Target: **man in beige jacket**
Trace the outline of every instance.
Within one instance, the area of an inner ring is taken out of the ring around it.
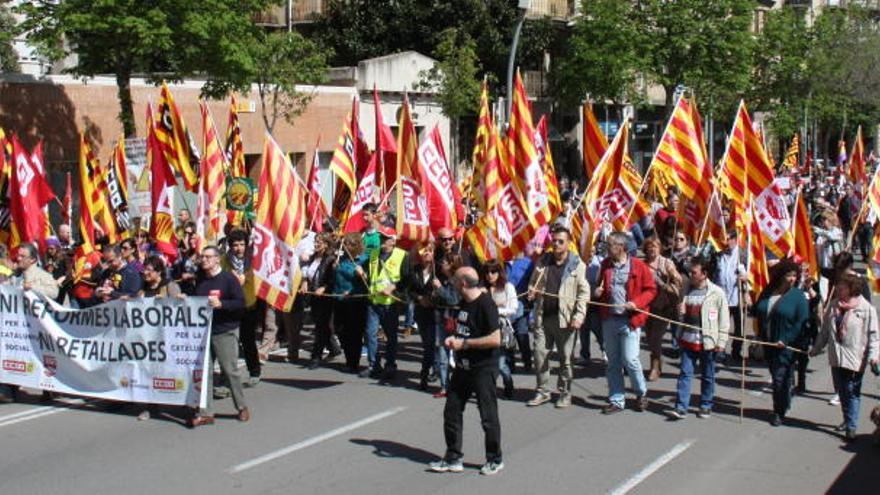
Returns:
[[[555,347],[560,360],[558,386],[559,396],[555,404],[557,408],[569,407],[571,403],[572,362],[578,331],[584,320],[590,293],[585,264],[569,250],[571,235],[566,227],[558,225],[551,229],[552,246],[550,252],[539,259],[530,281],[528,299],[535,301],[534,352],[537,385],[536,396],[526,404],[533,407],[550,401],[548,353]]]
[[[17,258],[17,267],[21,276],[23,290],[32,290],[54,300],[58,296],[59,287],[53,276],[38,266],[37,267],[38,253],[36,247],[31,244],[24,244],[19,247]]]

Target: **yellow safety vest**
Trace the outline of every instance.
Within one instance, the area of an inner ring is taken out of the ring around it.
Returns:
[[[402,265],[406,255],[406,251],[395,247],[390,256],[383,263],[379,258],[381,250],[377,249],[372,252],[370,256],[369,267],[369,278],[370,284],[369,288],[370,300],[373,304],[382,305],[391,305],[397,300],[393,297],[382,294],[381,291],[388,285],[395,284],[400,281]]]

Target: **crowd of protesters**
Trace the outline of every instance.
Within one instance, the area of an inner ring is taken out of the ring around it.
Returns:
[[[534,373],[535,383],[528,407],[553,402],[557,409],[572,406],[575,367],[605,366],[608,395],[602,414],[614,414],[626,410],[626,374],[629,378],[635,412],[648,409],[648,387],[664,375],[664,359],[680,362],[675,401],[665,412],[674,419],[685,419],[691,410],[691,382],[698,373],[701,390],[695,416],[707,419],[714,410],[716,366],[737,367],[749,357],[766,361],[774,405],[767,418],[775,427],[784,423],[792,408],[792,396],[805,393],[808,360],[827,347],[836,395],[830,401],[841,406],[844,420],[839,429],[848,441],[856,437],[861,384],[866,369],[880,360],[877,316],[865,278],[854,270],[854,257],[846,248],[846,236],[852,232],[862,259],[870,257],[873,217],[859,214],[860,201],[850,186],[838,187],[818,175],[799,187],[809,206],[821,278],[815,281],[803,259],[770,259],[770,283],[752,302],[748,297],[746,261],[732,212],[724,208],[728,239],[719,253],[706,244],[698,247],[676,226],[676,210],[681,199],[674,191],[628,232],[607,232],[578,254],[568,222],[578,195],[564,180],[561,186],[566,210],[555,224],[543,229],[516,260],[479,262],[458,231],[441,228],[433,242],[409,245],[398,241],[393,221],[373,203],[364,208],[367,227],[360,233],[336,234],[329,223],[323,233],[307,232],[295,249],[303,279],[292,311],[277,311],[255,296],[248,231],[229,227],[219,245],[196,248],[196,226],[185,209],[178,214],[179,256],[170,266],[153,250],[145,230],[87,257],[81,276],[75,278],[70,227],[62,224],[41,253],[35,246],[22,245],[12,261],[0,245],[0,282],[15,284],[77,308],[125,298],[205,296],[214,310],[210,351],[223,373],[210,384],[210,399],[232,397],[239,421],[251,418],[243,389],[258,386],[266,360],[285,360],[313,370],[341,357],[343,371],[367,380],[398,384],[399,335],[408,329],[421,340],[418,388],[436,398],[446,398],[445,423],[447,455],[431,469],[448,472],[461,470],[461,412],[470,395],[477,395],[486,438],[488,475],[503,468],[496,400],[496,379],[506,400],[515,399],[513,373]],[[193,427],[214,423],[213,400],[191,418]],[[640,353],[643,330],[650,363],[643,371]],[[745,347],[741,338],[748,335],[773,345]],[[551,355],[558,361],[556,387],[550,387]],[[4,386],[0,400],[13,401],[16,391]],[[304,349],[306,322],[311,322],[311,348]],[[239,355],[245,359],[247,375],[243,378],[236,368]],[[590,336],[595,339],[602,359],[594,359]],[[147,408],[138,419],[151,417]]]

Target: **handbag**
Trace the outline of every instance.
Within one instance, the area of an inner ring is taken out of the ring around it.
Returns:
[[[507,350],[513,350],[517,347],[514,328],[508,318],[504,317],[500,317],[499,320],[501,332],[501,348]]]

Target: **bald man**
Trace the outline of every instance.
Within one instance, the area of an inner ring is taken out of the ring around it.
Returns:
[[[441,261],[447,253],[452,253],[459,254],[462,258],[463,265],[474,268],[478,268],[477,259],[455,238],[455,233],[452,229],[446,228],[442,228],[437,232],[435,255],[435,272],[437,276],[443,279],[442,271],[439,266]]]
[[[501,446],[501,433],[497,407],[496,384],[498,373],[498,351],[501,341],[501,334],[497,307],[489,294],[481,289],[480,278],[476,270],[470,267],[462,267],[455,272],[452,283],[462,296],[456,319],[455,333],[445,339],[445,346],[454,352],[456,365],[453,371],[447,392],[447,400],[444,412],[444,431],[447,449],[443,459],[430,464],[430,470],[437,472],[463,472],[462,438],[463,434],[462,420],[464,408],[471,395],[476,395],[477,401],[485,436],[486,462],[480,470],[482,475],[492,475],[503,469]]]

